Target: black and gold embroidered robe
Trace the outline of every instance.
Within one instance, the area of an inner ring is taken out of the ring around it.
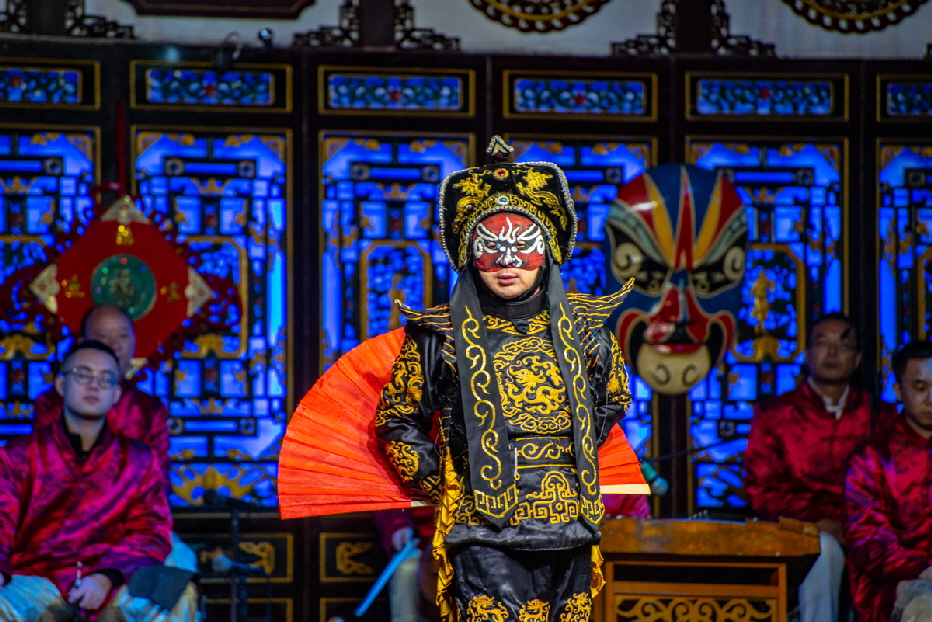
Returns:
[[[404,344],[393,369],[391,380],[383,391],[376,422],[376,433],[384,444],[387,455],[404,483],[427,493],[448,514],[438,519],[446,548],[480,544],[514,550],[555,550],[568,549],[598,542],[598,527],[580,519],[580,504],[569,402],[558,364],[551,335],[549,311],[544,309],[527,320],[517,322],[487,314],[483,317],[495,374],[498,380],[508,435],[508,458],[515,461],[519,505],[501,530],[476,513],[470,488],[468,451],[449,309],[445,305],[424,311],[403,310],[408,320]],[[614,337],[602,328],[607,317],[624,296],[620,293],[604,297],[569,294],[571,313],[586,359],[589,386],[593,400],[592,421],[597,446],[602,444],[630,401],[622,356]],[[432,430],[436,421],[440,430]]]

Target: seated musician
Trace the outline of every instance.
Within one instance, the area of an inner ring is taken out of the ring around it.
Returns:
[[[133,371],[133,358],[136,353],[136,340],[133,321],[124,309],[116,305],[104,304],[93,307],[83,318],[79,338],[83,340],[97,340],[109,346],[116,353],[120,367],[120,396],[108,416],[108,426],[113,430],[129,438],[141,441],[156,452],[159,468],[163,470],[167,491],[172,491],[169,479],[170,464],[169,451],[169,411],[160,399],[141,390],[130,377]],[[62,396],[53,389],[38,396],[34,404],[34,424],[35,430],[60,419],[62,411]],[[172,532],[172,551],[166,564],[196,571],[198,562],[192,550]]]
[[[896,381],[894,392],[903,405],[902,413],[889,429],[873,438],[866,448],[852,456],[846,480],[847,541],[849,549],[848,563],[855,611],[858,622],[886,622],[891,619],[898,583],[916,579],[932,566],[932,510],[930,506],[932,461],[929,442],[932,435],[932,341],[909,343],[894,355],[893,368]]]
[[[850,381],[862,358],[861,347],[855,327],[849,318],[839,313],[831,313],[817,320],[809,331],[805,356],[810,375],[797,388],[755,406],[744,462],[746,472],[745,487],[755,515],[770,522],[785,517],[815,523],[820,531],[821,554],[799,589],[800,614],[802,622],[835,622],[838,617],[839,599],[844,566],[844,479],[848,456],[871,436],[872,430],[881,431],[895,416],[895,407],[885,403],[873,414],[869,393],[851,385]]]
[[[62,417],[0,447],[0,619],[22,622],[72,620],[77,614],[100,620],[136,620],[123,605],[135,600],[116,590],[145,568],[160,564],[170,552],[172,519],[166,497],[164,474],[155,452],[142,443],[115,432],[107,424],[108,412],[120,397],[120,364],[113,350],[99,341],[84,341],[76,345],[64,359],[61,373],[55,380],[55,389],[63,399]]]
[[[133,372],[132,360],[135,355],[136,341],[133,322],[125,310],[115,305],[106,304],[93,307],[83,318],[79,338],[83,340],[95,340],[105,343],[115,352],[119,362],[119,372],[120,396],[110,414],[108,424],[111,429],[127,437],[141,441],[156,452],[160,466],[167,476],[169,464],[169,413],[163,402],[156,397],[142,391],[128,376]],[[60,419],[62,410],[62,396],[53,389],[38,396],[34,404],[34,425],[37,429]]]

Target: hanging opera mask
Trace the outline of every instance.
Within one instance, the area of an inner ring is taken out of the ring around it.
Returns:
[[[746,211],[732,183],[722,175],[695,166],[667,165],[650,169],[621,188],[606,221],[606,250],[609,290],[634,277],[634,289],[609,323],[614,326],[625,356],[633,371],[660,394],[683,394],[704,379],[733,343],[744,275],[748,229]]]

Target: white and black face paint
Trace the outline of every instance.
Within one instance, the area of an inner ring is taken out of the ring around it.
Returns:
[[[498,213],[487,218],[478,224],[473,236],[473,257],[476,268],[484,272],[496,271],[505,268],[518,268],[528,270],[533,270],[541,266],[546,255],[543,233],[539,226],[526,217],[512,213]]]

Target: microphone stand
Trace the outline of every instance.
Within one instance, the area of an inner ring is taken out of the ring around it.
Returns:
[[[236,572],[230,572],[231,587],[230,610],[230,622],[239,622],[240,616],[245,621],[248,617],[248,592],[247,579]],[[231,529],[231,558],[234,562],[238,561],[240,538],[240,510],[237,504],[230,503]]]

